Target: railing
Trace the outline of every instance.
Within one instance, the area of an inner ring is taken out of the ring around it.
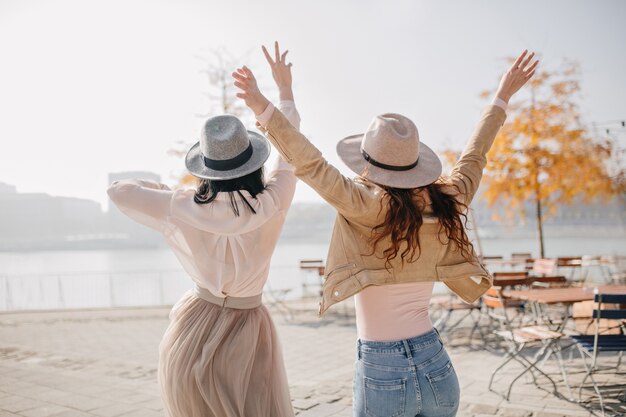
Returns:
[[[164,305],[173,304],[192,285],[188,275],[179,270],[162,270],[160,271],[98,272],[66,273],[60,274],[39,274],[0,276],[0,311],[93,308]]]
[[[98,271],[40,274],[28,274],[0,275],[0,311],[43,310],[154,306],[172,305],[181,297],[183,293],[193,287],[193,283],[188,274],[181,270],[137,270],[116,272]],[[270,270],[270,276],[264,291],[271,297],[281,294],[281,299],[301,298],[303,289],[299,286],[305,278],[298,267],[294,266],[273,266]]]

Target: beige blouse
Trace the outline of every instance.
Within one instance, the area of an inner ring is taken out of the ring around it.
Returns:
[[[265,190],[254,199],[245,191],[241,192],[255,209],[256,215],[240,203],[240,216],[235,216],[227,193],[220,193],[214,201],[208,204],[200,205],[194,202],[195,189],[173,190],[163,184],[145,180],[124,180],[114,182],[108,189],[109,196],[120,210],[134,220],[162,233],[185,270],[196,284],[217,296],[245,297],[261,294],[269,273],[270,261],[295,192],[296,180],[292,166],[279,157],[275,166],[269,175]],[[300,117],[293,101],[281,101],[279,109],[297,129],[300,125]]]

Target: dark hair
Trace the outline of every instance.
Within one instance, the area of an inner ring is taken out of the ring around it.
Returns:
[[[240,214],[238,205],[234,193],[238,194],[242,202],[255,214],[257,213],[252,206],[246,199],[244,195],[239,191],[244,190],[248,191],[253,198],[264,191],[265,187],[263,167],[257,170],[244,176],[238,178],[225,180],[215,180],[201,179],[194,197],[194,201],[198,204],[207,204],[213,202],[220,192],[228,192],[232,208],[236,216]]]
[[[401,254],[402,263],[403,265],[406,257],[409,264],[420,257],[420,248],[419,231],[423,223],[422,213],[426,205],[422,191],[426,189],[434,215],[438,217],[440,225],[440,234],[443,230],[448,240],[456,243],[465,259],[471,261],[473,250],[473,246],[466,233],[464,227],[467,223],[466,206],[443,190],[451,185],[440,183],[434,183],[423,187],[408,189],[402,189],[380,186],[387,192],[381,201],[381,211],[384,201],[388,199],[388,208],[384,221],[372,230],[371,243],[373,250],[371,256],[375,251],[376,246],[386,237],[390,237],[392,246],[384,250],[383,254],[386,258],[386,268],[395,257],[397,257],[401,244],[406,241],[407,246]],[[438,239],[443,243],[441,234]]]

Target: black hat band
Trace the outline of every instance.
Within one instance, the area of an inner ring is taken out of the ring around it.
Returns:
[[[251,158],[253,153],[253,149],[252,142],[250,142],[248,147],[244,151],[232,158],[223,160],[217,160],[208,158],[203,155],[204,165],[208,168],[219,171],[226,171],[235,169],[240,167],[246,163]]]
[[[419,155],[417,160],[413,163],[408,165],[400,166],[388,165],[375,160],[361,147],[361,152],[364,159],[372,165],[383,169],[395,171],[406,171],[412,169],[417,166],[419,159]]]

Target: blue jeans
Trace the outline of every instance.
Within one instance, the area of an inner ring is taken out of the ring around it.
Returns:
[[[434,329],[424,334],[410,339],[390,342],[379,342],[358,340],[356,369],[353,388],[354,417],[452,417],[456,415],[459,404],[460,391],[457,376],[437,331]]]

